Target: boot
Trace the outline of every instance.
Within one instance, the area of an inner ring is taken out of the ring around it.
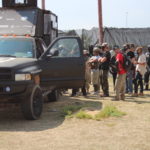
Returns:
[[[123,94],[121,94],[120,97],[121,100],[125,100],[125,95]]]
[[[94,85],[94,92],[97,92],[98,90],[98,85]]]
[[[149,90],[149,85],[147,84],[146,83],[145,90]]]

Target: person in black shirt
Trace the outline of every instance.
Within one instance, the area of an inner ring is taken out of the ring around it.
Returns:
[[[103,55],[102,58],[99,59],[100,65],[99,70],[100,68],[100,83],[103,91],[103,95],[101,96],[105,97],[109,97],[109,86],[108,81],[109,67],[111,56],[110,52],[109,51],[109,47],[107,43],[103,43],[102,46]]]
[[[150,45],[148,45],[148,52],[146,54],[147,68],[147,72],[145,74],[144,78],[145,86],[145,90],[149,90],[149,84],[150,70]]]
[[[135,48],[134,44],[130,44],[130,45],[129,49],[130,48],[127,52],[127,55],[130,60],[132,64],[131,68],[128,70],[127,75],[126,89],[126,93],[132,94],[133,92],[133,77],[135,70],[134,62],[135,60],[135,53],[134,55]]]

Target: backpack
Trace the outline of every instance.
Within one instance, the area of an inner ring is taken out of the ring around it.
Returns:
[[[127,71],[131,70],[132,66],[132,63],[129,57],[125,54],[123,54],[124,59],[123,64],[123,68]]]
[[[147,64],[149,68],[150,66],[150,53],[147,58]]]
[[[113,56],[110,61],[110,69],[109,67],[110,73],[114,74],[112,73],[117,73],[118,71],[118,66],[117,68],[118,65],[116,63],[116,56]]]
[[[150,72],[150,53],[149,53],[146,58],[147,64],[147,71]]]

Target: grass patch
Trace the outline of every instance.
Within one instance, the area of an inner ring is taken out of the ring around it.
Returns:
[[[79,105],[80,106],[75,105],[71,105],[69,106],[65,106],[62,111],[62,115],[65,117],[69,118],[72,117],[73,114],[78,111],[83,107]]]
[[[119,111],[115,106],[109,105],[111,106],[106,106],[102,111],[95,115],[95,120],[100,121],[102,119],[104,119],[110,117],[121,117],[125,115],[126,115],[126,113]]]
[[[113,117],[121,117],[125,115],[126,115],[126,113],[119,111],[115,106],[111,105],[109,105],[103,108],[102,111],[101,111],[95,115],[93,116],[89,114],[86,112],[86,108],[89,108],[86,106],[90,106],[86,104],[82,104],[80,105],[75,105],[65,106],[62,110],[62,116],[66,118],[71,118],[86,119],[90,119],[99,121],[106,118]]]
[[[93,119],[93,117],[89,114],[84,111],[80,110],[82,111],[80,111],[74,115],[76,118],[81,119]]]

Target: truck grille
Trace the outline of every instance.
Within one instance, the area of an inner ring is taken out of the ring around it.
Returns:
[[[12,80],[11,69],[6,69],[0,68],[0,81],[5,81]]]

